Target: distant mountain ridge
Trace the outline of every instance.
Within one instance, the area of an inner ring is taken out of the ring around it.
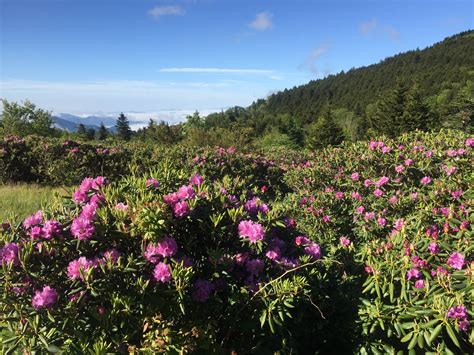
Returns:
[[[115,132],[115,119],[106,117],[91,116],[85,117],[76,116],[71,114],[62,113],[60,114],[52,116],[53,122],[53,127],[70,132],[77,132],[78,128],[81,123],[88,129],[92,129],[96,130],[96,131],[100,129],[100,122],[103,122],[109,132]]]

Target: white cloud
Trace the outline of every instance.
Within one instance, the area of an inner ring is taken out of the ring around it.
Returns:
[[[264,12],[258,13],[253,21],[248,24],[249,27],[254,29],[257,30],[262,31],[270,29],[274,26],[272,21],[273,15],[272,13],[268,12]]]
[[[13,79],[0,81],[0,87],[1,97],[13,101],[21,101],[29,99],[40,107],[51,111],[72,113],[102,111],[106,112],[142,110],[147,111],[176,108],[182,110],[191,110],[215,107],[229,107],[235,105],[245,106],[265,94],[265,88],[258,83],[248,83],[244,85],[223,80],[219,80],[208,82],[184,82],[176,83],[153,81],[121,80],[103,81],[85,81],[81,82],[69,81],[44,81]]]
[[[154,18],[158,19],[163,16],[172,15],[177,15],[182,16],[185,14],[185,10],[179,6],[156,6],[148,11],[148,14],[154,17]]]
[[[362,22],[359,25],[359,32],[363,34],[363,35],[367,35],[375,30],[377,26],[377,21],[374,19],[371,20]]]
[[[255,69],[247,69],[225,68],[213,68],[191,67],[182,67],[178,68],[161,68],[158,72],[173,73],[215,73],[222,74],[220,73],[229,74],[271,74],[275,72],[273,70]]]
[[[327,52],[329,48],[329,44],[325,42],[325,44],[319,46],[313,49],[309,54],[304,61],[299,67],[300,70],[305,70],[309,71],[314,74],[317,74],[319,71],[317,67],[316,66],[316,61],[323,55]]]

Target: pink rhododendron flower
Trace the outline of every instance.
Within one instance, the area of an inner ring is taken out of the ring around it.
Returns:
[[[364,186],[367,187],[371,185],[372,185],[373,182],[369,179],[366,179],[364,182]]]
[[[351,243],[351,242],[347,237],[341,236],[339,240],[341,245],[344,247],[348,247]]]
[[[391,196],[388,201],[390,204],[395,204],[399,201],[398,200],[396,196]]]
[[[194,197],[195,196],[195,192],[192,186],[188,185],[189,186],[184,185],[182,186],[181,186],[177,192],[177,197],[182,200],[190,199]]]
[[[250,243],[255,243],[264,239],[264,230],[263,226],[258,223],[253,222],[253,221],[248,220],[246,221],[241,221],[238,226],[238,228],[239,236],[244,238],[250,241]]]
[[[391,149],[390,147],[384,146],[383,148],[382,146],[381,152],[384,154],[390,153]]]
[[[110,260],[113,263],[117,262],[118,258],[119,258],[120,254],[117,249],[111,249],[107,251],[106,250],[103,254],[103,258],[106,260]]]
[[[415,288],[416,288],[420,289],[425,287],[425,280],[421,279],[420,279],[416,281],[415,284]]]
[[[154,188],[158,188],[160,184],[159,184],[158,180],[157,180],[153,178],[150,178],[146,180],[146,187],[148,188],[152,187]]]
[[[385,218],[381,217],[380,216],[377,220],[377,224],[381,226],[385,226],[387,222],[387,220]]]
[[[368,221],[375,218],[375,213],[373,212],[367,212],[364,217],[365,221]]]
[[[165,237],[160,241],[156,244],[156,253],[162,256],[163,257],[170,257],[174,255],[177,251],[178,248],[175,239],[172,238],[167,236],[168,237]]]
[[[451,318],[460,319],[467,318],[467,311],[465,306],[464,305],[460,305],[458,306],[454,306],[450,308],[447,314],[448,317]]]
[[[391,180],[388,177],[384,176],[380,178],[375,184],[377,187],[381,187],[388,183]]]
[[[463,254],[457,252],[453,252],[449,257],[447,261],[447,264],[453,268],[460,270],[463,268],[465,261],[464,255],[461,255]]]
[[[169,265],[166,264],[162,262],[159,262],[155,267],[153,273],[153,277],[156,281],[160,282],[165,283],[169,282],[171,279],[171,271]]]
[[[190,211],[190,209],[189,204],[185,201],[179,201],[181,202],[177,202],[173,207],[173,212],[175,216],[179,218],[182,217],[189,215]]]
[[[381,197],[383,195],[383,191],[379,189],[377,189],[372,193],[377,197]]]
[[[344,197],[344,193],[340,191],[339,191],[335,193],[335,198],[338,199],[343,199]]]
[[[355,212],[358,214],[363,214],[365,210],[365,207],[364,206],[360,206],[356,208]]]
[[[413,278],[418,279],[420,276],[420,272],[417,268],[413,268],[407,271],[407,279],[410,280]]]
[[[200,175],[196,173],[189,179],[190,184],[198,186],[202,184],[203,183],[203,179]]]
[[[470,137],[466,139],[465,144],[466,146],[470,147],[474,146],[474,139]]]
[[[355,172],[351,174],[351,179],[354,181],[358,181],[360,178],[360,174],[356,172]]]
[[[306,246],[304,250],[305,254],[309,255],[313,257],[313,259],[320,259],[321,257],[321,250],[319,245],[315,243],[312,243],[307,246]]]
[[[435,242],[431,242],[428,247],[429,252],[434,255],[438,253],[440,249],[439,250],[439,245]]]
[[[94,233],[95,232],[95,228],[91,220],[83,217],[79,217],[74,219],[71,225],[71,234],[77,239],[82,240],[86,240],[90,238]]]
[[[404,165],[399,165],[395,167],[395,171],[398,173],[399,173],[403,172],[405,168]]]
[[[276,247],[269,249],[265,254],[268,259],[272,260],[276,260],[280,258],[281,257],[281,253],[279,248],[277,247]]]
[[[169,193],[171,194],[164,195],[163,198],[164,202],[169,205],[173,205],[179,201],[179,197],[178,197],[177,193]]]
[[[421,184],[425,185],[430,184],[432,180],[431,179],[429,176],[424,176],[426,177],[423,177],[420,181]]]
[[[82,208],[82,210],[80,216],[81,217],[85,219],[91,220],[95,219],[96,215],[96,211],[98,207],[99,206],[95,203],[90,202],[90,203],[85,204]]]
[[[38,226],[33,226],[28,233],[28,235],[32,238],[30,239],[36,240],[42,238],[43,232],[42,227]]]
[[[96,263],[92,260],[89,260],[85,257],[81,257],[77,259],[72,261],[68,264],[67,273],[69,278],[72,279],[80,279],[84,280],[83,276],[81,274],[81,270],[83,274],[86,274],[90,270],[96,267]]]
[[[394,224],[394,226],[395,230],[400,231],[405,225],[405,221],[402,219],[397,219]]]
[[[34,214],[26,218],[23,223],[23,227],[26,229],[32,228],[31,227],[42,223],[43,221],[43,212],[40,210]]]
[[[55,289],[54,289],[49,286],[45,286],[41,291],[36,291],[35,294],[32,299],[32,303],[33,307],[37,309],[46,308],[50,308],[53,304],[57,302],[58,298],[58,295]]]
[[[115,209],[123,211],[127,211],[128,209],[128,205],[125,204],[121,202],[120,202],[115,205]]]
[[[19,249],[18,245],[15,243],[6,243],[4,247],[0,249],[0,255],[1,263],[3,264],[7,264],[11,263],[15,266],[19,264],[19,259],[18,255]]]
[[[362,200],[362,196],[357,192],[353,192],[352,191],[351,196],[353,199],[361,201]]]
[[[409,166],[413,164],[413,159],[406,159],[404,163],[406,166]]]
[[[310,243],[310,241],[308,237],[304,236],[297,236],[295,239],[295,244],[299,246],[301,245],[305,245]]]
[[[62,231],[61,226],[61,224],[57,221],[53,220],[49,220],[45,222],[44,221],[43,230],[43,238],[46,239],[50,239],[54,237],[60,236]]]

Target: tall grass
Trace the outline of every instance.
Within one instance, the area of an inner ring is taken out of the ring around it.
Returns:
[[[32,184],[19,184],[17,185],[0,185],[0,222],[8,220],[15,223],[32,213],[42,208],[43,206],[52,201],[57,197],[66,193],[65,188],[57,188],[40,186]]]

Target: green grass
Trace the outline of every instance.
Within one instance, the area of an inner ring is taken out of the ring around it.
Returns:
[[[65,191],[63,188],[46,187],[30,184],[21,184],[17,185],[0,185],[0,222],[3,221],[8,220],[16,223],[27,216],[40,209],[49,202],[52,202],[57,195],[64,195]]]

